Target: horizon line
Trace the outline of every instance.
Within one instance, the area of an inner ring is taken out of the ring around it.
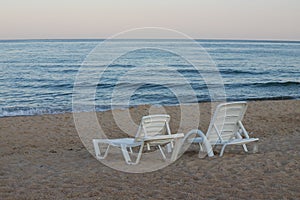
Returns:
[[[70,41],[78,41],[83,40],[87,41],[98,40],[193,40],[200,41],[198,40],[217,41],[258,41],[279,42],[300,42],[300,40],[288,39],[240,39],[228,38],[224,39],[220,38],[195,38],[191,39],[185,38],[187,39],[181,38],[118,38],[114,39],[100,38],[38,38],[40,39],[34,38],[28,38],[20,39],[22,38],[12,39],[1,39],[0,37],[0,41],[46,41],[53,41],[57,40],[57,41],[61,40]]]

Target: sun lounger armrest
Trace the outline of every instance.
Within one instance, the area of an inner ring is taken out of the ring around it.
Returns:
[[[143,140],[144,142],[158,140],[172,139],[183,138],[184,136],[184,134],[182,133],[176,133],[178,134],[164,135],[150,136],[143,138]]]
[[[204,144],[207,151],[208,156],[210,157],[214,156],[213,152],[212,147],[206,136],[201,130],[194,129],[190,131],[185,135],[185,136],[183,140],[184,142],[188,140],[188,138],[192,136],[193,135],[195,135],[201,138],[201,143],[203,143]]]
[[[245,138],[249,139],[250,138],[248,133],[244,127],[241,121],[238,121],[238,124],[241,129],[243,134],[245,137]]]

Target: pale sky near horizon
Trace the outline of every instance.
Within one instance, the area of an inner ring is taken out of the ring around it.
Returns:
[[[197,39],[239,39],[300,40],[300,0],[0,0],[0,39],[65,39],[98,38],[106,38],[125,30],[140,27],[163,27],[177,30]],[[145,37],[152,38],[151,34]]]

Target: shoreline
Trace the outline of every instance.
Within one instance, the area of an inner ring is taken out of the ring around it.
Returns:
[[[261,101],[276,101],[295,100],[300,100],[300,98],[296,97],[293,97],[285,96],[283,97],[266,97],[260,98],[240,99],[239,100],[233,99],[227,99],[226,103],[227,102],[231,102],[242,101],[250,102]],[[0,116],[0,120],[1,118],[12,117],[22,117],[33,116],[52,115],[68,114],[72,114],[75,112],[71,111],[65,111],[55,112],[54,110],[54,113],[47,113],[47,112],[40,114],[36,113],[30,114],[8,115],[4,116]],[[96,110],[95,112],[97,113],[106,112],[108,111],[109,112],[113,110],[122,110],[135,108],[141,106],[151,106],[151,104],[142,104],[140,105],[134,105],[126,107],[120,108],[110,109]],[[188,103],[183,105],[189,105],[207,103],[218,103],[218,101],[214,102],[207,100],[208,101],[203,101],[195,103]],[[169,105],[171,104],[167,104],[165,105],[155,105],[153,106],[162,107],[169,107],[180,106],[179,104]],[[93,112],[95,111],[82,111],[82,113],[89,112]],[[33,109],[27,109],[30,111]]]
[[[249,137],[259,137],[258,153],[244,153],[240,147],[227,147],[223,157],[216,156],[212,158],[198,159],[197,147],[192,147],[187,151],[177,161],[166,167],[157,171],[140,174],[125,173],[111,168],[96,160],[87,150],[80,139],[74,124],[72,113],[28,116],[0,117],[0,124],[0,186],[0,198],[5,199],[59,199],[79,199],[86,198],[90,199],[109,198],[176,198],[207,199],[211,198],[224,199],[232,198],[253,199],[294,199],[300,196],[299,188],[300,182],[299,160],[300,118],[300,100],[266,100],[262,101],[248,101],[248,107],[243,122],[247,131],[255,133]],[[150,113],[165,112],[171,115],[170,125],[172,132],[180,131],[187,133],[188,126],[180,128],[178,124],[181,119],[179,106],[169,106],[157,109],[153,106],[144,105],[128,109],[135,124],[140,122],[141,117]],[[113,120],[113,112],[107,111],[96,113],[103,130],[109,138],[129,137],[116,124]],[[216,104],[206,103],[199,103],[201,117],[199,127],[205,133],[210,121],[211,112]],[[141,166],[146,165],[148,160],[146,156],[140,160]],[[116,110],[116,114],[122,114],[123,110]],[[120,156],[120,164],[125,162]],[[136,132],[135,127],[127,127],[131,129]],[[108,161],[115,157],[108,156]],[[195,116],[190,116],[192,120]]]

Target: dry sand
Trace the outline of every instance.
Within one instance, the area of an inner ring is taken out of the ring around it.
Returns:
[[[249,132],[255,132],[252,136],[260,138],[258,153],[244,153],[241,147],[227,147],[223,157],[199,159],[196,146],[191,147],[177,161],[166,167],[157,171],[137,174],[127,173],[115,170],[106,166],[94,158],[83,145],[76,131],[72,114],[67,114],[0,118],[0,199],[300,199],[300,172],[299,168],[300,154],[300,100],[286,100],[284,101],[256,101],[250,102],[243,122]],[[111,138],[128,136],[120,130],[113,121],[111,112],[102,112],[97,115],[103,131]],[[185,127],[179,129],[180,111],[178,107],[167,107],[156,111],[162,110],[171,115],[171,126],[172,132],[186,132]],[[211,115],[211,103],[204,103],[200,105],[201,115],[200,129],[204,131],[207,129]],[[149,106],[142,106],[135,108],[131,108],[130,112],[134,120],[138,124],[142,116],[149,114]],[[147,162],[147,157],[142,157],[140,167]],[[124,164],[121,155],[119,162]],[[108,159],[114,158],[109,155]]]

